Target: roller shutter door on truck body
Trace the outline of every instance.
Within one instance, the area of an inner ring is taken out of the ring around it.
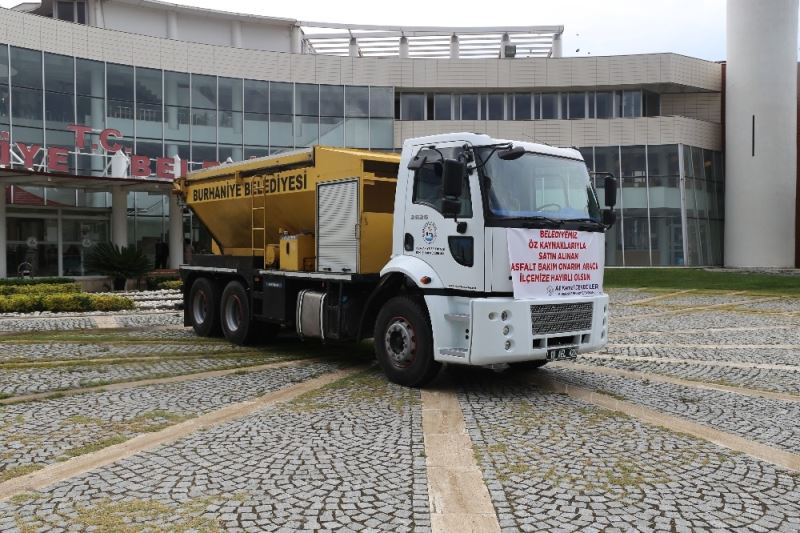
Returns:
[[[358,272],[359,252],[358,225],[359,221],[359,179],[352,180],[322,183],[317,184],[317,258],[318,270],[336,272]]]

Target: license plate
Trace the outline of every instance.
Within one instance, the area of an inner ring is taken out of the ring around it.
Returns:
[[[558,348],[552,348],[547,350],[546,356],[547,360],[552,361],[570,359],[577,359],[577,347],[560,347]]]

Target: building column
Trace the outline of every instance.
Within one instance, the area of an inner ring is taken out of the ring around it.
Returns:
[[[302,54],[302,31],[299,25],[296,25],[291,27],[290,46],[290,52],[294,54]]]
[[[128,246],[127,223],[127,192],[122,186],[114,185],[111,190],[112,202],[112,243],[120,247],[124,247]]]
[[[551,58],[561,58],[563,53],[562,50],[562,33],[556,33],[553,37],[552,47],[551,52]]]
[[[731,267],[791,268],[795,266],[797,169],[798,0],[771,0],[767,2],[755,2],[751,0],[727,0],[727,59],[725,75],[725,174],[724,265]]]
[[[349,56],[352,57],[358,57],[359,55],[357,39],[355,37],[351,37],[349,44]]]
[[[459,43],[459,37],[454,33],[451,37],[450,46],[450,59],[458,59],[460,54]]]
[[[242,48],[242,28],[241,21],[235,20],[231,22],[231,46],[235,48]]]
[[[7,256],[8,252],[7,247],[7,235],[6,212],[6,186],[2,186],[0,189],[0,278],[4,278],[8,277],[7,266]]]
[[[499,53],[500,58],[505,58],[506,56],[506,46],[510,44],[510,37],[508,33],[504,33],[501,38],[500,49],[500,55]]]
[[[167,38],[172,39],[178,39],[178,32],[177,13],[173,11],[167,12]]]
[[[399,43],[399,56],[401,59],[405,59],[409,58],[409,45],[408,40],[406,36],[401,36]]]

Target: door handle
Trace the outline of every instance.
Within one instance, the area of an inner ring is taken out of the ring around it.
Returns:
[[[414,239],[413,237],[410,233],[406,233],[404,237],[404,250],[407,251],[412,251],[414,247]]]

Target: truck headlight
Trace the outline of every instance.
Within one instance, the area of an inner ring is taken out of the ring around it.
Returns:
[[[504,336],[508,336],[511,332],[511,326],[507,325],[506,324],[503,328],[502,332]]]
[[[505,350],[508,351],[512,349],[513,343],[511,340],[506,340],[505,343]]]
[[[506,310],[503,310],[501,314],[501,319],[502,321],[506,321],[508,320],[510,316],[510,312]]]

